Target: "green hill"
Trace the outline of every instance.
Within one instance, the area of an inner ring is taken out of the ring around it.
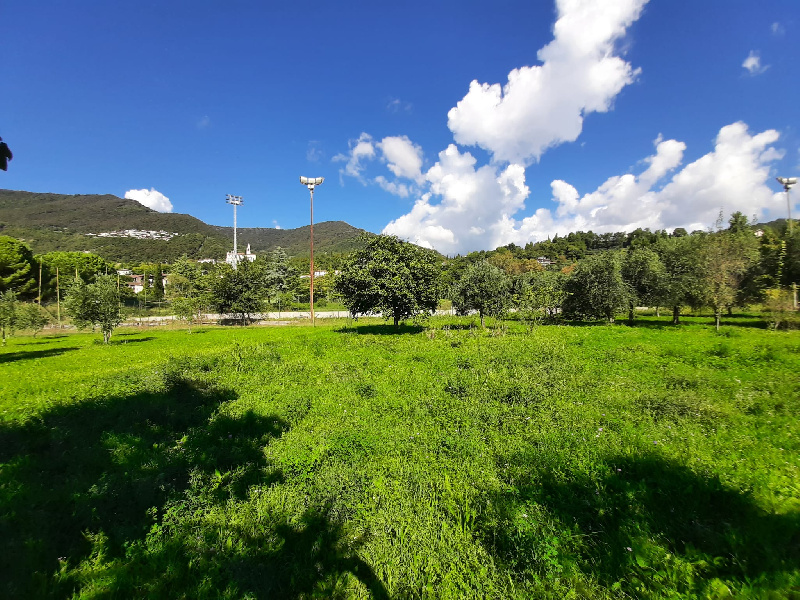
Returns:
[[[233,228],[209,225],[188,214],[160,213],[131,200],[109,195],[68,195],[7,190],[0,189],[0,233],[24,240],[36,254],[54,251],[89,251],[115,262],[171,262],[183,254],[193,258],[222,258],[232,248]],[[309,230],[308,226],[295,229],[239,228],[238,239],[242,247],[249,243],[254,252],[259,253],[281,246],[291,255],[308,254]],[[341,221],[315,224],[315,252],[348,252],[358,247],[357,237],[364,231]],[[162,231],[172,234],[168,239],[142,239],[131,237],[101,237],[96,234],[121,230]]]

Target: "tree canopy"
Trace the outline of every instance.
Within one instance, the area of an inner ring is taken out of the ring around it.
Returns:
[[[31,251],[25,244],[18,240],[7,236],[0,236],[0,293],[11,291],[20,299],[31,299],[36,297],[38,288],[37,273],[38,269]]]
[[[393,319],[396,328],[401,321],[434,310],[438,306],[441,268],[439,259],[434,252],[401,240],[394,236],[380,235],[368,239],[364,248],[355,252],[344,264],[334,286],[349,311],[355,315],[381,313],[386,317]]]

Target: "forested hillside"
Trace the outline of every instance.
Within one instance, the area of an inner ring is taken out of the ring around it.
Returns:
[[[0,233],[23,240],[37,254],[55,251],[88,251],[114,262],[172,262],[183,255],[196,259],[207,258],[221,259],[232,246],[233,228],[212,226],[190,215],[158,212],[148,208],[135,201],[110,195],[71,195],[36,193],[0,189]],[[243,246],[249,243],[255,253],[270,251],[278,246],[284,247],[289,255],[308,254],[309,227],[295,229],[239,228],[239,242]],[[315,248],[320,252],[347,252],[358,246],[357,238],[363,231],[339,221],[315,224]],[[132,229],[150,231],[162,231],[175,235],[167,239],[139,239],[131,237],[98,237],[97,234]]]

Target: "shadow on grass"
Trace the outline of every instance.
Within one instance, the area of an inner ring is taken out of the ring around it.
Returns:
[[[81,591],[92,597],[215,598],[255,593],[257,597],[301,597],[338,589],[349,572],[362,581],[378,599],[388,596],[370,567],[355,555],[355,543],[343,541],[341,528],[325,509],[308,509],[299,522],[279,513],[257,527],[208,517],[226,512],[231,503],[247,503],[251,494],[283,482],[283,474],[267,462],[263,448],[289,428],[286,422],[277,416],[264,417],[251,411],[233,417],[218,408],[236,399],[235,392],[196,383],[181,368],[169,367],[163,370],[164,390],[57,407],[26,423],[0,425],[0,595],[4,598],[68,598]]]
[[[152,341],[157,338],[150,336],[146,337],[129,339],[117,340],[112,339],[110,342],[111,345],[121,345]]]
[[[25,351],[12,352],[6,353],[0,352],[0,363],[14,362],[20,360],[27,360],[51,357],[60,355],[73,350],[78,350],[81,348],[75,347],[67,347],[65,348],[57,348],[41,350]]]
[[[339,333],[352,333],[368,335],[397,335],[418,334],[424,331],[424,327],[420,325],[411,325],[402,323],[396,328],[391,324],[378,324],[358,325],[346,326],[336,330]]]
[[[509,474],[510,491],[494,497],[480,527],[485,547],[519,579],[534,573],[540,577],[560,573],[564,565],[572,564],[608,587],[616,585],[633,597],[640,597],[644,587],[651,593],[670,588],[693,597],[704,597],[717,577],[738,589],[779,590],[787,584],[797,586],[797,566],[800,562],[800,515],[794,513],[783,515],[770,514],[756,505],[748,495],[725,487],[716,477],[698,475],[682,465],[654,456],[638,459],[622,458],[605,462],[605,475],[595,479],[577,477],[559,481],[550,469],[529,469],[537,461],[532,455],[509,458],[510,465],[519,465]],[[541,528],[520,526],[520,515],[533,510],[541,506],[554,522],[557,538],[542,534]]]

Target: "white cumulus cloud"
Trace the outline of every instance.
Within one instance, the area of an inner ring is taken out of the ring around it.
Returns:
[[[338,154],[332,158],[334,162],[346,162],[344,168],[340,170],[340,174],[354,177],[364,182],[362,174],[365,168],[364,162],[375,158],[376,153],[374,144],[371,136],[367,133],[363,133],[356,139],[349,142],[349,150],[348,154]]]
[[[135,200],[143,205],[158,212],[167,213],[172,212],[173,206],[168,197],[157,191],[153,187],[149,190],[145,189],[133,189],[126,192],[124,198]]]
[[[713,150],[679,170],[687,147],[682,141],[657,139],[655,153],[641,161],[648,166],[639,175],[629,174],[611,176],[595,190],[582,196],[574,186],[562,180],[551,182],[553,210],[541,208],[527,218],[516,218],[529,194],[522,166],[513,163],[501,171],[495,164],[476,168],[476,160],[468,153],[460,153],[454,144],[440,154],[439,160],[427,173],[431,191],[417,200],[411,212],[391,222],[383,231],[450,254],[497,247],[513,242],[522,245],[554,235],[581,230],[599,232],[632,231],[638,227],[655,229],[684,227],[688,230],[705,229],[715,221],[721,208],[726,215],[736,211],[760,217],[779,210],[780,204],[767,184],[771,179],[770,164],[785,154],[773,146],[780,136],[774,129],[751,135],[745,123],[737,122],[720,129]],[[433,202],[440,195],[441,202]]]
[[[614,99],[624,87],[634,81],[639,71],[614,53],[616,43],[639,16],[646,0],[559,0],[553,41],[538,51],[538,57],[542,64],[511,70],[506,85],[472,82],[468,93],[448,114],[448,125],[459,144],[480,146],[491,153],[496,161],[527,163],[538,160],[544,151],[559,144],[576,140],[582,130],[583,120],[588,113],[609,111]]]
[[[756,51],[751,51],[742,64],[742,67],[747,71],[749,75],[755,76],[764,73],[769,67],[769,65],[762,65],[760,56]]]
[[[421,147],[415,144],[406,136],[394,136],[384,138],[377,144],[389,169],[395,176],[411,179],[419,183],[425,179],[421,171],[423,161],[423,152]]]

